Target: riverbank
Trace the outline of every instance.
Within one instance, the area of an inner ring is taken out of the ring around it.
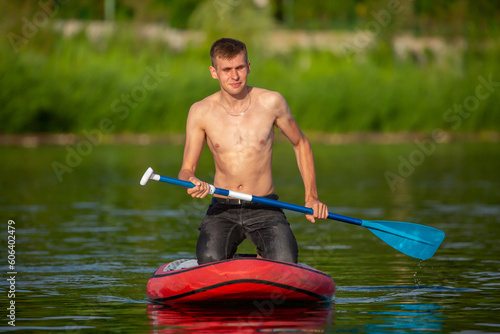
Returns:
[[[249,43],[249,55],[252,66],[248,81],[249,85],[280,92],[287,101],[295,118],[304,131],[323,133],[370,133],[431,132],[434,128],[452,132],[477,133],[484,131],[500,132],[499,93],[500,81],[499,46],[488,48],[468,46],[464,49],[455,49],[441,40],[399,36],[391,45],[380,41],[372,48],[363,48],[363,52],[336,53],[326,48],[341,44],[343,35],[296,32],[278,37],[275,32],[267,44],[278,44],[273,38],[286,41],[286,46],[277,47],[284,52],[277,54],[263,47],[262,43]],[[194,45],[178,50],[155,40],[149,40],[123,30],[110,37],[94,40],[82,32],[71,36],[42,29],[17,55],[4,41],[0,53],[0,132],[6,134],[51,133],[81,133],[86,129],[99,129],[108,134],[133,133],[184,133],[186,114],[192,104],[219,90],[218,82],[210,78],[208,48]],[[448,52],[427,52],[428,59],[421,54],[433,45]],[[408,46],[420,45],[420,51],[409,51]],[[350,41],[356,41],[356,35],[351,35]]]
[[[120,134],[98,135],[94,134],[84,135],[69,133],[65,134],[61,133],[55,134],[11,134],[13,135],[0,134],[0,146],[7,147],[15,147],[36,148],[42,146],[72,146],[87,140],[95,146],[100,145],[136,145],[140,146],[168,144],[183,145],[185,137],[184,134],[177,133],[167,134]],[[500,142],[500,132],[455,133],[451,132],[440,131],[432,134],[412,132],[392,133],[359,132],[355,133],[321,133],[317,132],[305,133],[312,143],[318,143],[332,145],[341,145],[357,143],[376,144],[387,144],[408,143],[427,140],[431,139],[438,143],[461,142]],[[286,141],[286,138],[280,133],[276,131],[276,141]]]

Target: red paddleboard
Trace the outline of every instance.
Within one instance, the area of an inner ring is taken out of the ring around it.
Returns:
[[[333,280],[328,274],[303,264],[298,264],[251,257],[241,257],[196,266],[196,260],[181,260],[166,264],[157,269],[148,282],[146,290],[149,298],[155,303],[166,304],[178,303],[183,304],[221,302],[251,302],[265,300],[271,300],[277,305],[287,302],[330,302],[335,294],[335,285]]]

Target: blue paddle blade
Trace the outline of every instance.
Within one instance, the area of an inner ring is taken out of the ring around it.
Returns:
[[[443,231],[430,227],[422,225],[403,222],[387,221],[367,221],[363,220],[361,225],[369,230],[382,240],[397,250],[405,254],[418,259],[425,260],[432,257],[444,239],[445,235]]]

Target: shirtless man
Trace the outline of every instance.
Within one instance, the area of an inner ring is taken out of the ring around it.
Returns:
[[[209,184],[194,177],[205,139],[214,158],[215,166],[214,186],[222,188],[268,198],[276,199],[272,177],[272,149],[275,125],[289,140],[293,146],[305,188],[305,206],[313,208],[315,215],[306,215],[307,219],[313,223],[317,219],[326,219],[328,215],[327,206],[318,200],[315,171],[312,150],[309,142],[297,125],[285,100],[279,93],[260,88],[247,86],[247,75],[251,72],[245,44],[234,39],[222,38],[214,43],[210,51],[212,63],[210,70],[212,77],[219,81],[221,90],[192,105],[189,111],[186,127],[186,140],[182,165],[178,178],[194,183],[196,187],[186,190],[192,197],[203,198],[208,194]],[[298,256],[297,242],[282,210],[275,208],[215,195],[205,217],[199,227],[200,233],[197,244],[196,251],[199,264],[232,258],[239,244],[247,238],[257,246],[257,252],[261,257],[296,263]]]

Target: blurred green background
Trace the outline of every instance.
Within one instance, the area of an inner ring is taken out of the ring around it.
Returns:
[[[483,0],[416,1],[404,0],[362,0],[322,1],[290,0],[140,0],[28,0],[30,1],[0,1],[0,134],[53,133],[79,133],[98,130],[104,133],[142,133],[165,134],[183,133],[187,112],[191,104],[218,90],[218,84],[209,74],[209,46],[218,37],[240,38],[247,43],[252,69],[248,84],[281,92],[287,100],[295,117],[303,129],[310,132],[344,133],[353,132],[431,132],[436,129],[459,133],[499,132],[500,125],[500,2]]]

